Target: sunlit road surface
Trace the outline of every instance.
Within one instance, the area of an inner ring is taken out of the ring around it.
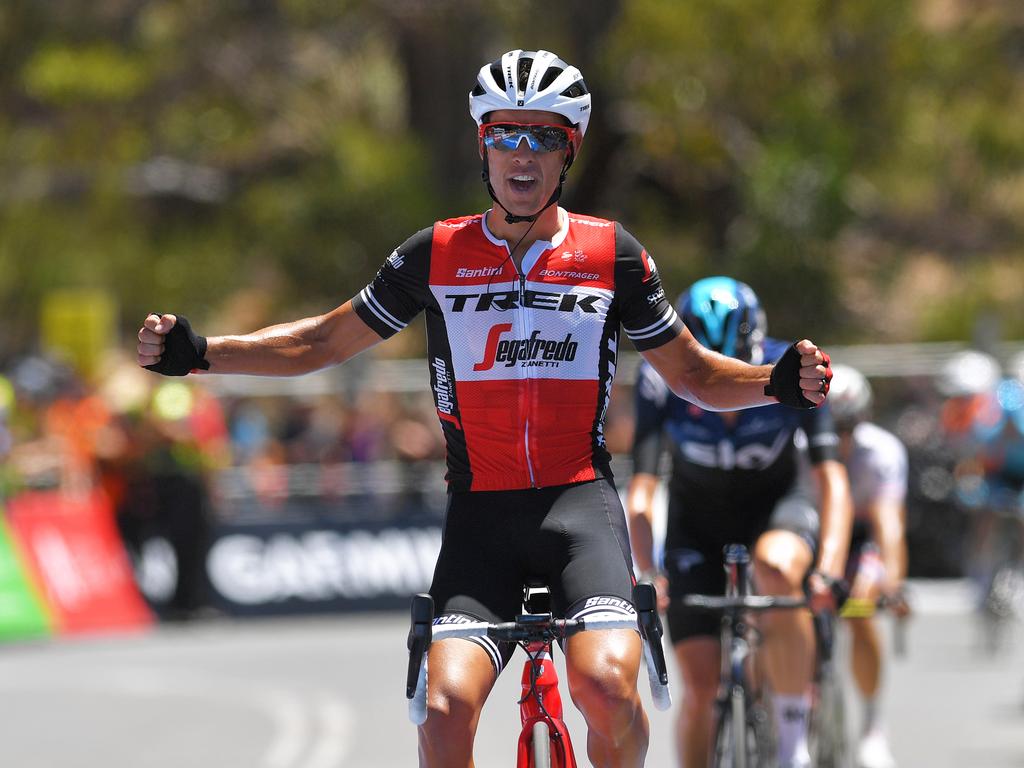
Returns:
[[[0,645],[0,764],[6,768],[394,768],[416,765],[415,728],[407,721],[404,694],[406,616],[389,614],[331,618],[252,621],[208,620],[136,635]],[[918,584],[919,614],[907,629],[908,656],[891,664],[886,705],[893,747],[902,768],[1021,768],[1024,764],[1024,644],[1020,630],[997,656],[985,656],[979,648],[977,627],[962,584]],[[514,766],[518,719],[517,700],[521,654],[499,681],[481,720],[476,753],[478,767]],[[651,720],[652,740],[647,766],[674,766],[673,714],[653,711],[644,679],[640,682]],[[562,689],[581,765],[586,765],[584,725]]]

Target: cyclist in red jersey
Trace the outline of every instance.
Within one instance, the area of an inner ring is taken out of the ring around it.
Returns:
[[[619,223],[567,212],[556,205],[566,175],[586,133],[592,99],[580,72],[550,52],[515,50],[482,67],[468,101],[478,132],[484,179],[495,206],[484,213],[435,223],[398,246],[365,290],[330,312],[240,335],[203,338],[178,314],[150,314],[139,331],[138,364],[167,375],[184,375],[197,369],[213,373],[299,375],[343,362],[405,327],[418,312],[426,311],[429,377],[447,447],[449,501],[442,544],[431,589],[441,622],[475,619],[503,622],[518,612],[523,581],[542,578],[549,584],[555,611],[568,619],[611,610],[630,614],[633,576],[624,514],[613,485],[602,428],[618,354],[619,326],[675,392],[707,409],[729,410],[777,402],[814,408],[825,400],[831,373],[827,354],[806,339],[791,346],[775,366],[754,366],[705,350],[684,327],[664,293],[653,259]],[[566,643],[569,692],[588,724],[588,754],[594,766],[640,766],[648,748],[648,723],[635,686],[643,647],[635,631],[612,630],[581,633]],[[451,639],[432,644],[429,653],[428,717],[419,734],[421,766],[473,766],[472,748],[479,712],[511,650],[488,642]]]

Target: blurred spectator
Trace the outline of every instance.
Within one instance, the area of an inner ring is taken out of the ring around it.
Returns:
[[[425,462],[442,460],[445,455],[445,446],[442,432],[433,424],[428,423],[429,417],[433,415],[433,403],[424,398],[417,402],[403,402],[390,427],[389,438],[400,465],[401,490],[397,498],[395,515],[422,515],[426,503],[425,489],[430,475],[434,470]]]
[[[229,413],[230,435],[234,461],[237,464],[245,464],[252,458],[259,454],[270,437],[268,418],[262,409],[254,402],[244,400],[233,403]]]
[[[147,593],[161,617],[188,618],[206,604],[205,559],[210,530],[209,471],[228,465],[228,433],[220,402],[198,384],[173,381],[153,386],[155,382],[133,363],[111,363],[108,375],[99,390],[114,410],[114,420],[103,443],[98,462],[105,485],[114,502],[121,534],[141,573],[140,581],[146,585],[147,552],[154,542],[165,541],[173,553],[173,571],[166,594]]]
[[[347,414],[346,439],[350,449],[349,460],[356,462],[368,462],[393,456],[389,449],[394,447],[389,442],[389,424],[394,420],[399,409],[396,402],[396,397],[393,393],[365,391],[360,392]]]

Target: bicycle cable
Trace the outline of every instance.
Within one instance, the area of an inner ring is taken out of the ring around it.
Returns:
[[[544,717],[549,720],[553,719],[544,705],[543,700],[536,686],[540,673],[540,663],[537,657],[540,652],[537,655],[531,654],[525,642],[520,642],[519,644],[527,654],[530,660],[530,688],[517,703],[521,706],[531,695],[535,699],[540,710]]]

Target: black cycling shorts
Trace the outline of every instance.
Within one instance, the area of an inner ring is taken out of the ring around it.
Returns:
[[[718,636],[720,629],[720,614],[684,607],[682,597],[688,594],[722,595],[725,591],[726,579],[723,563],[723,549],[727,544],[737,543],[746,545],[752,552],[758,538],[767,530],[787,530],[797,534],[810,548],[813,556],[817,550],[819,520],[816,506],[807,488],[798,484],[782,497],[759,506],[751,505],[744,509],[712,512],[687,503],[686,494],[676,492],[670,493],[664,559],[664,568],[669,581],[670,604],[666,614],[669,634],[673,643],[699,636]]]
[[[435,616],[459,615],[490,622],[509,621],[522,612],[523,585],[529,582],[542,582],[550,588],[553,612],[556,617],[577,618],[591,612],[618,612],[631,616],[635,615],[631,600],[633,578],[627,526],[620,499],[610,478],[539,489],[500,491],[466,491],[450,493],[441,546],[430,591],[435,603]],[[482,639],[476,642],[487,650],[498,673],[510,657],[515,645]]]

